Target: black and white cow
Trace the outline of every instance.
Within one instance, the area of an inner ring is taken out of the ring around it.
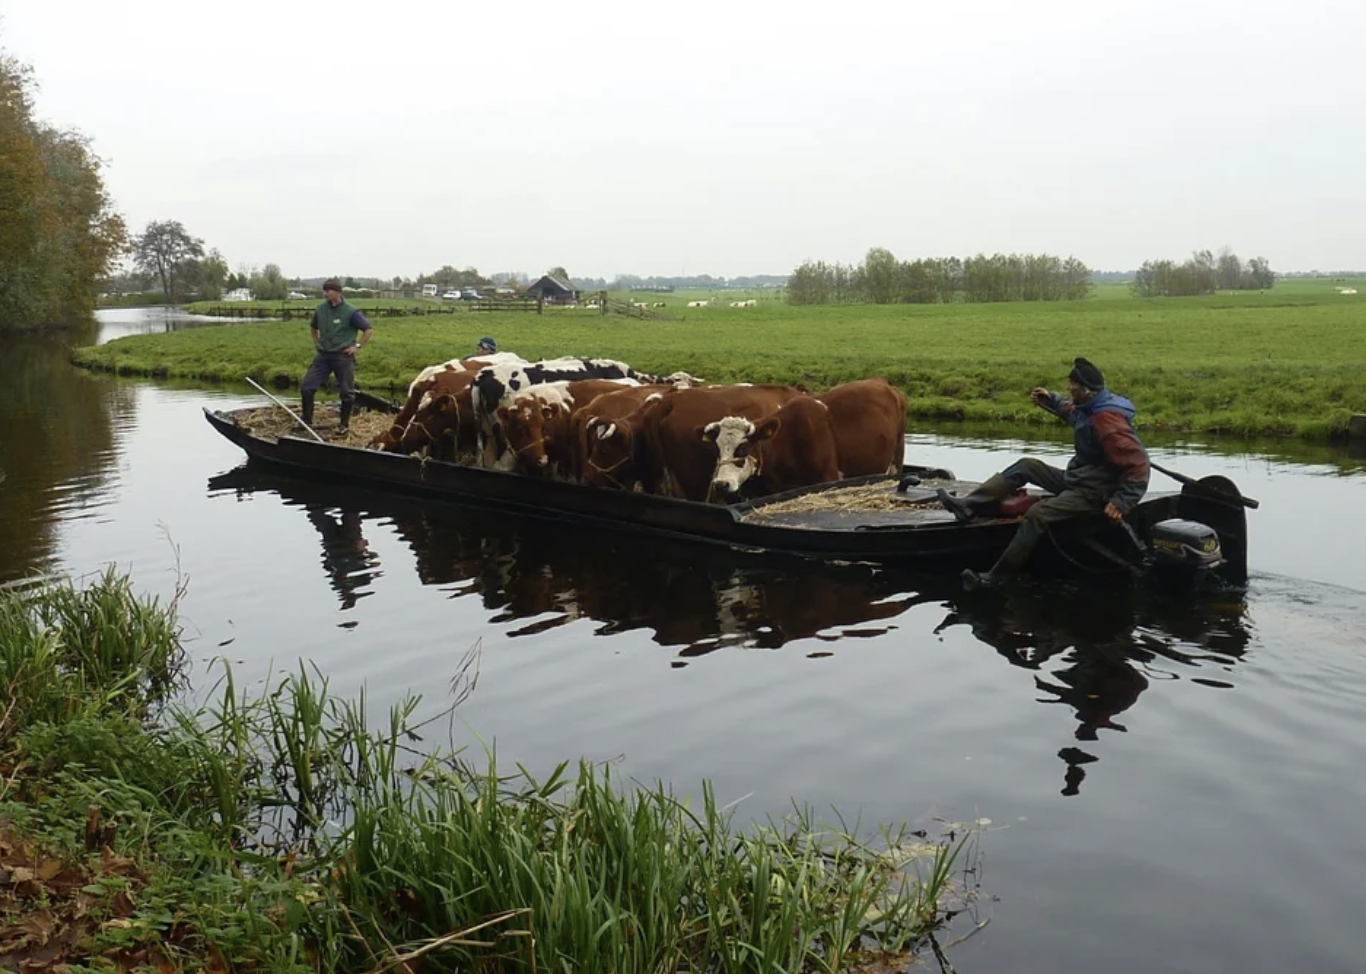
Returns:
[[[550,383],[598,378],[607,379],[635,379],[639,376],[628,364],[616,360],[595,358],[559,358],[530,363],[505,363],[485,367],[476,374],[471,386],[472,401],[479,428],[479,449],[480,463],[501,469],[510,468],[515,460],[507,449],[496,411],[501,406],[511,406],[518,393],[530,387]]]

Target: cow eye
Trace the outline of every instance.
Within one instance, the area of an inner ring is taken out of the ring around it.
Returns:
[[[738,457],[746,456],[749,450],[749,444],[746,442],[742,442],[735,448],[735,455]]]

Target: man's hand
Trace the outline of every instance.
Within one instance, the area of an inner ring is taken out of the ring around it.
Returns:
[[[353,345],[348,347],[343,351],[354,358],[359,350],[359,345]]]
[[[1118,524],[1123,520],[1124,515],[1120,510],[1113,502],[1109,502],[1104,509],[1104,513],[1111,523]]]
[[[1046,408],[1051,405],[1051,393],[1045,387],[1036,387],[1030,392],[1030,397],[1035,405]]]

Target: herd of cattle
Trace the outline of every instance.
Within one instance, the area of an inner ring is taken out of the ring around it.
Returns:
[[[705,385],[689,374],[647,375],[615,360],[567,358],[528,362],[509,352],[453,360],[424,369],[410,384],[408,398],[390,428],[371,440],[372,448],[449,460],[468,459],[482,466],[608,488],[638,490],[701,501],[732,501],[849,477],[899,472],[904,458],[905,399],[900,392],[879,378],[852,381],[815,396],[786,385]]]

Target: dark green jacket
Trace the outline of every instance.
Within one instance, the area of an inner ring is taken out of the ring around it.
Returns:
[[[359,310],[345,301],[334,307],[327,301],[323,301],[316,309],[311,321],[311,326],[320,332],[315,350],[322,353],[339,352],[356,343],[358,333],[372,329],[372,325]]]

